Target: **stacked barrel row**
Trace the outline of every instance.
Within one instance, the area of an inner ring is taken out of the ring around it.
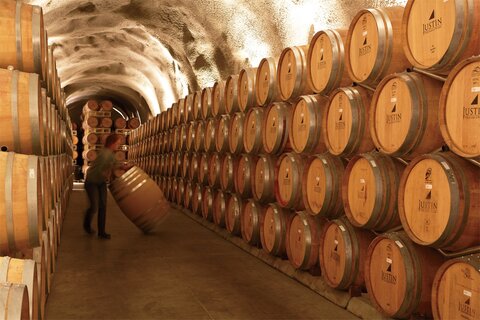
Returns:
[[[366,289],[373,304],[386,316],[405,319],[416,313],[441,319],[478,317],[480,280],[478,247],[480,243],[480,170],[475,164],[480,158],[480,106],[478,101],[480,61],[480,47],[477,35],[480,31],[479,1],[410,1],[405,6],[362,10],[354,18],[348,30],[327,30],[318,32],[306,46],[285,48],[279,58],[264,58],[257,68],[247,68],[210,87],[188,95],[132,133],[131,155],[138,165],[157,180],[169,199],[242,237],[251,245],[260,246],[272,255],[287,257],[295,268],[321,272],[327,284],[336,289],[354,292]],[[446,260],[445,251],[450,257],[459,255],[463,258]]]
[[[0,24],[2,28],[2,38],[0,42],[0,105],[2,117],[0,117],[0,192],[3,196],[0,201],[0,257],[0,318],[19,319],[43,319],[46,298],[51,286],[62,223],[73,182],[72,172],[73,138],[70,118],[65,103],[65,94],[61,88],[52,47],[48,47],[47,35],[43,23],[43,15],[40,7],[25,4],[20,1],[0,0]]]

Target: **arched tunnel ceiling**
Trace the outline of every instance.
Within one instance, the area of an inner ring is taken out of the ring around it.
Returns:
[[[49,39],[49,44],[53,46],[60,78],[67,95],[67,105],[77,106],[89,98],[109,96],[125,105],[126,111],[136,107],[144,119],[150,114],[156,114],[187,94],[213,84],[217,79],[223,79],[245,67],[256,67],[263,57],[278,57],[284,47],[306,44],[314,32],[327,28],[346,28],[357,11],[363,8],[399,5],[405,5],[405,0],[202,0],[28,0],[24,2],[43,7]]]

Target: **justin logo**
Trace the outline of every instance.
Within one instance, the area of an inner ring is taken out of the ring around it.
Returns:
[[[436,17],[436,14],[434,9],[431,13],[427,22],[423,24],[423,34],[427,34],[436,30],[442,28],[443,21],[442,17]]]

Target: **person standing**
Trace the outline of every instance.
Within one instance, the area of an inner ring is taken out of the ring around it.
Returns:
[[[112,236],[105,231],[106,223],[107,187],[107,183],[112,175],[112,171],[116,163],[114,151],[115,152],[119,147],[123,138],[118,134],[111,134],[106,139],[104,147],[99,153],[97,157],[93,162],[87,172],[84,185],[90,202],[90,206],[86,211],[83,223],[84,230],[89,234],[94,234],[95,232],[91,227],[91,221],[96,212],[98,211],[98,237],[102,239],[110,239]]]

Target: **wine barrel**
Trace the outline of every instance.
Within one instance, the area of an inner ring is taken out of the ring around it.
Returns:
[[[346,39],[347,30],[323,30],[316,33],[310,42],[307,57],[307,75],[309,83],[311,83],[312,90],[316,93],[326,95],[336,88],[350,85],[352,81],[349,77],[348,73],[345,67],[345,54],[344,43]]]
[[[202,90],[201,99],[201,115],[203,120],[207,120],[209,118],[213,116],[212,111],[212,88],[208,87]]]
[[[113,124],[113,123],[112,119],[108,117],[103,117],[105,118],[101,118],[99,125],[100,127],[105,128],[111,128]]]
[[[21,285],[25,285],[27,288],[30,319],[38,319],[40,305],[39,294],[39,285],[35,261],[30,259],[26,260],[7,257],[0,257],[0,283],[11,283]]]
[[[83,113],[85,113],[91,111],[98,111],[100,107],[97,101],[95,100],[89,99],[83,107]]]
[[[360,288],[364,288],[365,284],[364,273],[364,263],[366,260],[367,249],[375,237],[373,232],[356,228],[351,225],[346,219],[338,219],[327,222],[325,227],[320,237],[319,259],[323,277],[327,285],[335,289],[346,290],[353,286]]]
[[[182,98],[180,98],[177,103],[177,105],[175,109],[175,116],[174,114],[175,121],[175,125],[179,125],[183,122],[184,118],[184,99]]]
[[[126,160],[126,151],[118,150],[120,151],[116,151],[114,152],[115,160],[118,161],[122,161]]]
[[[295,269],[308,270],[318,265],[318,257],[320,241],[320,235],[325,224],[325,220],[319,217],[314,217],[309,215],[303,211],[298,211],[291,221],[289,232],[287,235],[286,248],[288,259]]]
[[[46,155],[47,147],[46,143],[47,133],[47,128],[44,128],[42,104],[41,89],[38,75],[8,70],[0,69],[0,99],[4,107],[2,111],[2,116],[0,119],[0,128],[2,128],[0,136],[0,151],[11,151],[26,154]]]
[[[391,229],[400,225],[400,220],[397,209],[397,199],[400,177],[404,167],[403,163],[380,153],[373,152],[368,154],[363,154],[353,157],[346,167],[342,180],[342,197],[345,213],[352,225],[359,227],[380,231],[385,231]]]
[[[193,120],[200,120],[201,118],[201,111],[202,95],[202,91],[195,91],[193,95],[193,101],[192,108]]]
[[[229,194],[220,190],[218,190],[214,198],[213,207],[213,220],[216,225],[220,227],[225,227],[225,219],[229,197]]]
[[[246,115],[244,124],[243,133],[243,143],[245,152],[252,154],[256,154],[260,153],[264,151],[262,136],[263,131],[262,124],[263,126],[264,115],[263,108],[259,107],[255,107],[250,109]]]
[[[178,149],[182,151],[184,151],[186,150],[187,138],[187,127],[185,124],[181,124],[179,127],[179,134]],[[154,141],[154,137],[152,137],[152,144]]]
[[[223,157],[221,168],[221,173],[220,182],[222,190],[227,191],[233,192],[235,187],[234,184],[234,175],[236,171],[236,166],[238,165],[238,161],[236,157],[232,156],[229,152]]]
[[[327,98],[317,95],[312,95],[308,96],[302,96],[298,98],[294,105],[292,113],[289,131],[289,139],[292,149],[297,153],[323,153],[327,150],[321,135],[323,118],[325,117],[326,107],[328,102]]]
[[[442,87],[442,83],[422,75],[413,73],[402,73],[388,76],[383,79],[378,86],[372,99],[372,107],[370,111],[370,129],[372,138],[376,147],[383,153],[393,156],[411,159],[419,155],[430,152],[440,148],[443,142],[438,123],[438,101]]]
[[[157,225],[169,215],[170,211],[170,207],[163,194],[155,182],[146,175],[142,170],[137,167],[133,167],[119,178],[114,180],[109,187],[113,197],[124,214],[139,228],[146,233],[154,231]]]
[[[192,94],[188,94],[190,95],[185,96],[184,101],[184,110],[183,114],[184,118],[183,120],[184,124],[187,124],[194,120],[193,113],[193,103],[194,95]]]
[[[245,117],[243,113],[235,113],[231,121],[229,131],[229,149],[232,154],[241,154],[244,150],[243,137],[244,133],[243,131],[244,127]]]
[[[202,184],[201,183],[197,183],[193,191],[192,207],[192,211],[194,214],[201,215],[202,206],[203,188]]]
[[[329,101],[323,123],[323,129],[322,131],[325,144],[329,152],[336,156],[349,157],[355,154],[371,151],[375,148],[370,133],[369,120],[369,115],[371,95],[367,90],[360,87],[345,87],[333,91],[329,98]]]
[[[245,112],[256,106],[255,87],[255,77],[257,69],[255,68],[247,68],[241,70],[238,77],[238,84],[237,86],[238,90],[237,94],[238,104],[241,112]]]
[[[95,128],[99,127],[100,123],[100,119],[94,116],[85,116],[84,120],[82,123],[82,128],[85,130],[87,130],[91,128]]]
[[[208,184],[208,177],[209,169],[210,155],[205,153],[202,153],[200,157],[198,171],[198,182],[203,184],[206,185]]]
[[[93,133],[90,133],[86,132],[82,139],[83,144],[88,144],[92,145],[97,144],[98,140],[99,139],[97,134]]]
[[[480,215],[480,170],[469,162],[451,153],[438,153],[421,156],[415,159],[408,165],[403,174],[400,182],[398,203],[399,213],[403,227],[411,239],[417,243],[443,249],[454,251],[480,245],[479,227]]]
[[[244,154],[239,157],[238,163],[234,176],[234,183],[236,192],[244,198],[250,198],[252,195],[252,183],[255,170],[255,165],[258,157],[251,155]]]
[[[480,291],[480,257],[477,253],[476,255],[470,255],[455,259],[449,260],[440,267],[435,276],[432,289],[432,305],[433,315],[435,319],[473,319],[478,316],[478,311],[480,307],[480,300],[477,298]]]
[[[276,79],[277,73],[276,67],[278,63],[274,58],[268,57],[261,60],[257,69],[256,68],[255,85],[255,90],[256,104],[260,106],[266,106],[275,101],[280,100]]]
[[[216,81],[212,88],[212,115],[213,117],[217,117],[222,115],[226,113],[225,104],[224,93],[225,95],[225,82],[221,81]]]
[[[460,61],[471,56],[480,54],[480,3],[476,1],[445,1],[441,0],[427,1],[409,0],[406,6],[402,22],[402,42],[404,51],[411,64],[418,68],[429,70],[436,73],[446,74]]]
[[[321,155],[316,155],[311,158],[307,164],[302,181],[302,186],[303,202],[307,212],[312,215],[317,215],[329,218],[337,218],[344,214],[342,196],[341,198],[342,179],[346,165],[345,161],[338,157],[332,156],[326,153]]]
[[[289,134],[292,110],[291,104],[283,102],[277,102],[270,105],[265,112],[263,127],[263,133],[262,137],[263,141],[263,145],[266,152],[273,155],[277,155],[286,152],[291,151],[291,148],[289,140]]]
[[[21,284],[0,283],[0,318],[5,319],[14,319],[29,320],[29,305],[27,287]]]
[[[213,193],[211,188],[207,186],[203,189],[202,202],[202,209],[201,207],[202,216],[205,220],[212,221],[213,219],[213,197],[214,199]]]
[[[47,50],[48,42],[44,26],[42,7],[29,5],[21,2],[16,3],[11,1],[1,0],[0,20],[2,21],[2,47],[0,50],[0,68],[6,68],[11,66],[15,69],[20,71],[38,74],[43,82],[47,81],[48,74],[47,55]]]
[[[203,121],[199,121],[196,123],[195,132],[194,149],[196,152],[200,152],[205,150],[205,137],[206,133],[205,128],[205,124]]]
[[[104,111],[112,111],[113,109],[113,103],[111,101],[107,100],[102,100],[99,105],[101,110]]]
[[[124,118],[120,117],[116,119],[115,119],[114,123],[114,127],[117,129],[122,129],[126,128],[127,124],[127,122]]]
[[[305,209],[302,198],[301,180],[302,182],[305,167],[304,158],[300,155],[292,153],[288,153],[282,155],[278,160],[276,169],[275,170],[275,195],[278,203],[283,207],[301,210]]]
[[[191,181],[187,181],[186,185],[185,186],[184,203],[184,207],[187,209],[191,209],[192,205],[193,195],[193,186]]]
[[[3,195],[3,199],[0,203],[0,254],[4,255],[17,251],[34,247],[39,246],[44,215],[43,211],[44,208],[41,191],[42,174],[40,170],[39,158],[35,156],[30,156],[12,153],[0,152],[0,190],[0,194]]]
[[[225,215],[225,226],[228,232],[233,235],[240,235],[241,231],[241,216],[244,207],[244,203],[240,195],[235,194],[231,194],[231,196],[228,201],[227,205],[227,209]]]
[[[291,47],[288,47],[283,50],[278,61],[277,76],[278,87],[280,96],[283,101],[288,101],[296,99],[298,96],[311,94],[313,92],[307,76],[307,62],[308,46],[295,46]]]
[[[275,203],[270,203],[266,209],[263,221],[261,221],[260,232],[260,236],[262,247],[266,252],[272,255],[282,257],[286,257],[286,242],[292,220],[295,215],[293,211],[281,207]]]
[[[141,123],[139,118],[130,118],[127,122],[127,127],[130,129],[136,129],[140,127]],[[173,128],[173,123],[172,126]],[[173,119],[172,120],[173,122]]]
[[[404,10],[404,7],[387,7],[375,9],[366,9],[360,10],[351,22],[347,35],[345,61],[347,69],[351,79],[355,82],[371,85],[376,85],[381,79],[387,75],[403,71],[408,68],[410,64],[405,56],[402,46],[401,37],[401,21]]]
[[[253,196],[255,200],[261,203],[270,203],[275,201],[275,170],[277,159],[269,155],[260,155],[255,165],[255,169],[253,182],[252,189]]]
[[[229,143],[228,145],[229,139],[230,115],[222,115],[219,120],[216,127],[215,132],[216,136],[215,137],[215,148],[217,152],[222,153],[229,151]]]
[[[389,317],[396,318],[408,318],[413,314],[420,314],[428,317],[432,315],[431,302],[431,294],[433,278],[443,261],[442,256],[434,250],[416,245],[403,233],[388,233],[377,236],[370,245],[367,252],[365,271],[365,280],[370,299],[380,312]]]
[[[245,205],[241,217],[241,231],[243,240],[252,246],[257,246],[261,244],[260,235],[261,223],[264,219],[265,213],[266,208],[254,200],[250,198]]]
[[[480,161],[480,103],[479,99],[480,89],[480,57],[478,56],[465,60],[453,69],[444,85],[440,95],[440,99],[439,118],[440,128],[443,138],[451,150],[462,157],[473,158]]]
[[[189,176],[189,169],[191,162],[191,154],[187,153],[184,153],[182,157],[181,166],[181,174],[182,178],[187,179]]]
[[[196,124],[195,122],[191,122],[186,125],[186,138],[185,149],[188,151],[193,151],[194,147],[195,135]]]
[[[199,168],[199,163],[200,155],[196,153],[192,153],[191,160],[189,167],[189,180],[193,182],[197,181]]]
[[[226,113],[231,114],[241,111],[240,110],[238,102],[238,75],[230,75],[227,79],[225,83],[225,89],[224,93],[225,105]]]
[[[205,151],[207,152],[211,152],[215,151],[216,147],[215,142],[216,132],[216,128],[218,124],[217,120],[212,118],[207,121],[205,128],[205,136],[203,137],[205,146]]]
[[[218,153],[214,153],[210,158],[209,164],[208,177],[208,183],[210,187],[214,188],[218,188],[220,187],[221,167],[222,161],[221,157]]]

